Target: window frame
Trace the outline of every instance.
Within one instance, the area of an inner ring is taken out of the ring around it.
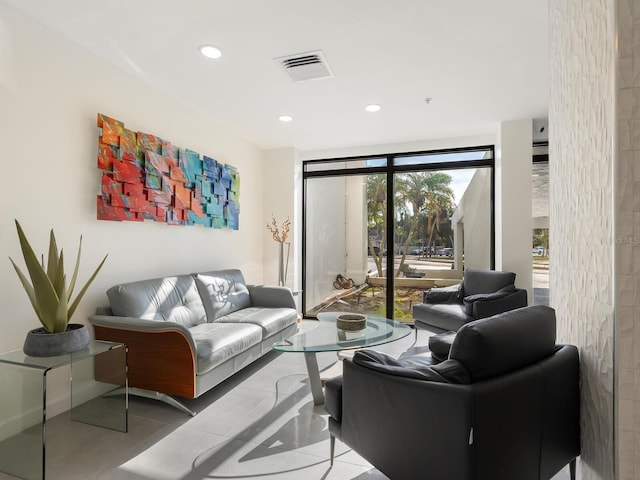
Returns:
[[[302,166],[302,302],[301,302],[303,318],[316,318],[307,315],[306,308],[306,270],[307,260],[306,256],[307,234],[307,181],[314,178],[343,177],[358,175],[386,174],[387,180],[387,199],[393,199],[395,194],[394,187],[394,175],[400,173],[408,173],[426,171],[436,171],[457,170],[475,168],[491,168],[490,207],[491,217],[490,236],[490,268],[495,269],[495,145],[480,145],[480,146],[464,147],[385,154],[377,154],[319,159],[303,160]],[[472,160],[447,161],[405,165],[397,165],[395,160],[416,156],[459,154],[474,151],[484,151],[488,153],[488,158]],[[379,160],[386,157],[386,166],[346,168],[331,168],[324,170],[312,170],[307,167],[324,163],[329,165],[367,160]],[[394,275],[386,275],[386,317],[390,319],[389,312],[393,312],[394,304]],[[394,257],[395,246],[393,228],[386,228],[387,265],[394,265]],[[394,219],[394,202],[387,201],[387,219]]]

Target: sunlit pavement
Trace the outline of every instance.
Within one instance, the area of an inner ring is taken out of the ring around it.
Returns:
[[[534,302],[532,303],[539,305],[549,305],[549,276],[548,259],[536,259],[534,256],[533,280]]]

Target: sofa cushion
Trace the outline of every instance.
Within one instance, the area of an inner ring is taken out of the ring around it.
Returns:
[[[474,319],[465,313],[464,307],[461,303],[449,304],[430,304],[422,303],[413,306],[412,314],[415,322],[419,322],[436,327],[445,331],[457,331],[463,324]]]
[[[423,292],[423,303],[429,303],[433,304],[438,303],[459,303],[462,292],[462,283],[445,287],[432,288]]]
[[[512,272],[497,271],[480,269],[474,269],[470,268],[465,270],[462,285],[463,294],[465,297],[471,295],[492,293],[515,283],[516,274]]]
[[[262,341],[262,331],[258,326],[249,324],[215,323],[202,323],[189,329],[196,344],[197,368],[197,374],[203,374]]]
[[[264,339],[282,330],[290,325],[295,324],[297,318],[297,314],[296,310],[289,308],[275,308],[249,307],[217,318],[216,322],[223,323],[247,323],[259,326],[262,330],[262,338]]]
[[[110,288],[107,293],[111,309],[114,315],[122,317],[130,317],[148,320],[169,321],[188,327],[206,322],[206,315],[202,300],[197,290],[193,277],[189,275],[158,278],[117,285]]]
[[[223,316],[251,306],[251,299],[241,271],[236,269],[214,271],[195,274],[196,283],[197,289],[200,293],[205,309],[208,322],[212,322]]]
[[[461,363],[469,372],[472,382],[476,382],[510,372],[533,363],[554,353],[555,349],[556,331],[555,310],[546,306],[538,305],[518,309],[468,323],[458,331],[450,349],[449,360],[455,360]]]
[[[420,356],[413,356],[404,358],[396,359],[384,353],[366,349],[356,351],[353,358],[353,362],[358,365],[378,371],[385,374],[401,376],[421,380],[448,383],[448,380],[432,369],[431,358]]]
[[[495,292],[489,293],[479,293],[465,296],[463,299],[464,308],[466,313],[472,316],[476,319],[492,316],[498,313],[501,313],[500,310],[496,311],[496,307],[500,305],[497,301],[504,299],[517,291],[516,287],[514,285],[510,284]],[[526,302],[522,306],[526,306]]]

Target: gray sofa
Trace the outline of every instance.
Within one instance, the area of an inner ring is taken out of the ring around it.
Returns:
[[[95,339],[125,343],[128,347],[128,377],[130,393],[162,400],[193,415],[192,411],[171,396],[196,398],[269,351],[273,343],[290,337],[296,330],[297,310],[291,291],[285,287],[247,285],[240,270],[221,270],[145,280],[113,286],[107,292],[110,306],[99,310],[88,319],[95,329]]]

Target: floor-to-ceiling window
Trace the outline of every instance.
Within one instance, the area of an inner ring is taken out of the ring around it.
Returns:
[[[450,285],[460,281],[464,267],[493,268],[493,146],[369,157],[304,161],[303,280],[303,310],[306,317],[328,311],[347,311],[368,313],[411,323],[411,306],[422,299],[422,293],[432,287]]]
[[[548,148],[546,143],[542,144],[534,144],[533,149],[532,182],[532,211],[533,217],[532,250],[533,300],[529,303],[543,305],[549,305],[549,257],[550,253],[549,246],[550,235],[549,226],[549,167]]]

